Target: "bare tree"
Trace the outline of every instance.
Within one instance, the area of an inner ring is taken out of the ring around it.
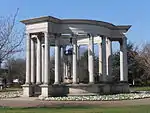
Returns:
[[[15,28],[16,17],[18,13],[18,9],[16,13],[15,14],[15,15],[12,16],[12,15],[8,17],[0,17],[0,63],[2,63],[2,61],[8,58],[9,56],[10,58],[10,52],[11,54],[12,55],[16,49],[18,49],[18,48],[21,44],[24,37],[24,33],[20,32],[18,32]]]
[[[149,43],[145,45],[144,45],[142,49],[139,53],[139,57],[138,60],[140,64],[140,65],[144,71],[144,72],[142,76],[143,80],[144,78],[146,82],[150,79],[150,43]]]
[[[6,62],[5,68],[6,67],[8,71],[5,77],[8,83],[8,85],[11,85],[13,80],[14,79],[18,79],[23,82],[25,79],[25,63],[26,65],[25,59],[19,59],[21,58],[17,59],[12,58],[10,59]]]

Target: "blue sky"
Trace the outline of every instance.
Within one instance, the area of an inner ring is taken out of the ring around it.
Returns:
[[[55,16],[59,18],[79,18],[99,20],[113,23],[114,24],[121,24],[125,25],[129,24],[133,26],[132,27],[128,33],[127,35],[129,40],[137,45],[140,45],[146,42],[150,42],[150,35],[149,37],[150,29],[150,12],[149,14],[150,8],[150,1],[148,0],[1,0],[0,7],[0,16],[7,16],[15,13],[17,8],[19,8],[19,13],[17,17],[18,24],[18,28],[21,29],[23,28],[23,24],[19,23],[20,20],[25,19],[31,18],[33,17],[46,16],[50,15],[51,16]]]

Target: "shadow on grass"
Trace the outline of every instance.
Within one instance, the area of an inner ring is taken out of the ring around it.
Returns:
[[[30,109],[46,109],[44,110],[49,109],[87,109],[96,108],[100,108],[102,107],[90,106],[84,106],[78,105],[76,106],[65,106],[51,107],[43,107],[45,106],[41,107],[23,107],[19,108],[15,107],[17,108],[8,107],[0,106],[0,111],[1,109],[5,109],[12,110],[10,109],[15,110],[19,110],[23,109],[21,110],[25,109],[23,110]]]

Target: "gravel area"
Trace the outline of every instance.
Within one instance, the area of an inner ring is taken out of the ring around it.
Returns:
[[[150,105],[150,98],[141,99],[131,100],[114,101],[45,101],[37,100],[37,98],[24,98],[20,97],[18,98],[12,98],[4,99],[0,99],[0,106],[3,107],[24,107],[22,108],[29,107],[60,107],[65,106],[63,107],[72,106],[92,106],[107,107],[111,107],[128,106],[135,106],[136,108],[136,105]]]

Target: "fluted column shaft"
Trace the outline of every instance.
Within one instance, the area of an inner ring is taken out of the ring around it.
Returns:
[[[37,59],[36,66],[37,66],[36,69],[36,76],[37,74],[36,79],[36,84],[41,84],[41,73],[42,75],[41,70],[41,38],[39,35],[37,38],[37,57],[36,61]]]
[[[45,70],[44,71],[45,67],[45,45],[43,43],[42,48],[42,83],[44,83],[44,78],[45,72],[44,74]]]
[[[60,83],[59,76],[60,72],[59,74],[60,68],[60,61],[59,63],[60,60],[59,56],[60,58],[59,53],[60,55],[59,51],[60,52],[59,48],[60,50],[59,45],[59,40],[57,37],[55,40],[55,80],[54,84],[59,84]]]
[[[128,81],[128,71],[127,58],[127,39],[125,36],[120,43],[120,81]]]
[[[31,71],[31,83],[34,84],[35,82],[36,74],[35,76],[36,72],[36,66],[35,68],[36,64],[35,61],[36,63],[35,59],[36,61],[35,52],[35,38],[37,37],[33,37],[31,40],[31,68],[32,66]]]
[[[73,83],[76,84],[77,82],[77,41],[76,36],[73,40],[73,69],[72,67],[73,71]]]
[[[77,71],[78,69],[77,74],[77,81],[79,84],[80,79],[79,81],[80,75],[80,62],[79,64],[80,60],[80,45],[78,45],[77,48]]]
[[[99,56],[99,77],[102,76],[102,45],[101,40],[98,44]]]
[[[30,34],[27,34],[26,43],[26,79],[25,84],[30,84],[31,72],[31,39]]]
[[[64,53],[65,47],[66,46],[62,46],[61,50],[61,54],[62,58],[61,57],[62,63],[62,69],[63,73],[62,71],[63,77],[63,79],[62,77],[63,81],[64,82],[66,75],[66,70],[65,57]]]
[[[50,51],[49,38],[49,34],[48,33],[44,33],[45,43],[45,57],[44,55],[45,59],[44,66],[45,70],[44,75],[44,84],[49,84],[50,81],[49,80],[50,72],[49,71],[50,67],[49,69],[50,57]]]
[[[106,46],[106,63],[107,73],[105,74],[110,75],[112,74],[112,43],[110,39],[108,38],[107,37]]]
[[[88,63],[89,77],[89,83],[94,83],[94,41],[93,36],[90,35],[89,38],[88,53]]]
[[[102,76],[104,83],[106,80],[106,37],[102,36]]]

